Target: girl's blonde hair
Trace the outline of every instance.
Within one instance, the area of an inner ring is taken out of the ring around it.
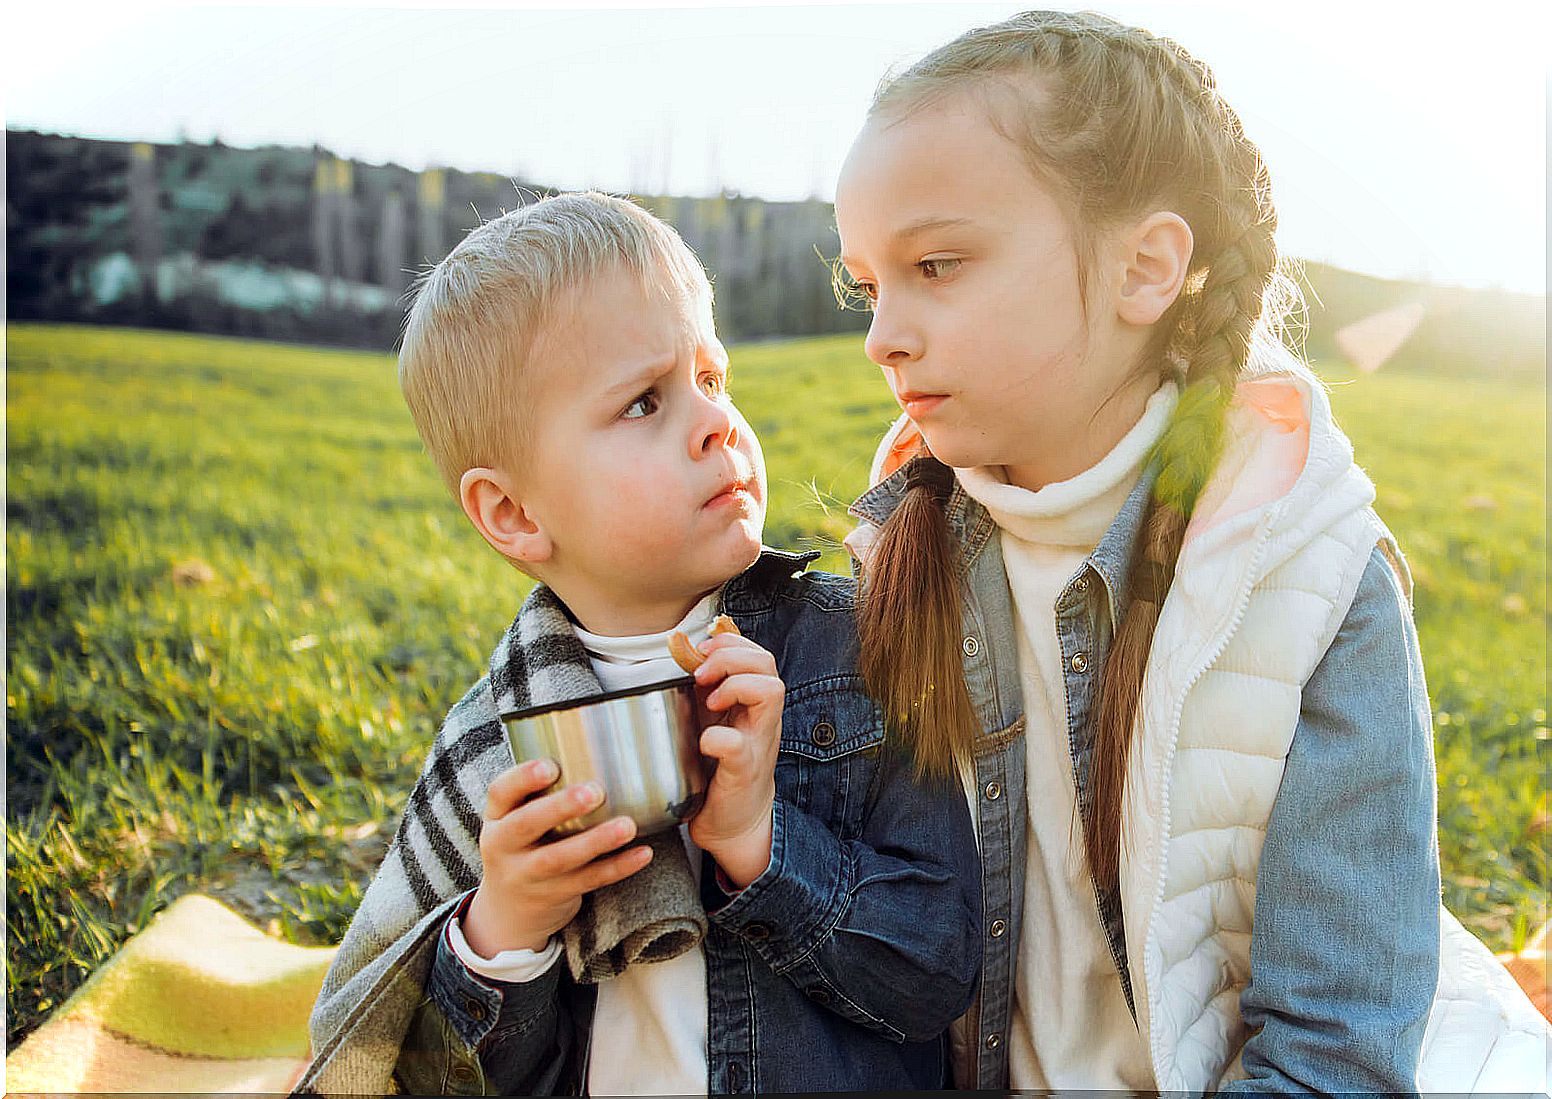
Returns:
[[[437,265],[418,278],[405,326],[398,363],[399,382],[414,422],[445,483],[456,497],[463,472],[475,467],[504,467],[517,472],[531,436],[532,371],[527,368],[535,340],[563,307],[588,310],[587,287],[613,270],[628,270],[651,293],[692,312],[703,325],[711,324],[711,289],[699,261],[671,226],[628,200],[597,192],[558,194],[518,208],[477,226]]]
[[[1089,793],[1079,810],[1085,825],[1085,854],[1098,886],[1113,889],[1118,877],[1121,803],[1130,741],[1152,638],[1193,508],[1222,449],[1226,410],[1259,320],[1281,309],[1269,178],[1260,154],[1215,86],[1211,71],[1172,41],[1094,14],[1037,11],[970,31],[879,86],[869,115],[885,117],[906,113],[951,94],[976,94],[991,125],[1020,148],[1033,174],[1064,202],[1085,260],[1098,233],[1160,209],[1171,209],[1189,223],[1196,241],[1184,290],[1159,323],[1137,373],[1182,381],[1183,393],[1151,458],[1160,465],[1129,576],[1130,601],[1123,609],[1103,672]],[[860,615],[862,669],[871,687],[912,745],[920,769],[941,775],[971,757],[978,728],[960,663],[960,566],[947,533],[942,488],[920,473],[874,543]],[[940,593],[923,605],[919,592]]]

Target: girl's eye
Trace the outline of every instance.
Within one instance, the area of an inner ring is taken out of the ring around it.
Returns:
[[[657,410],[659,402],[656,390],[648,390],[639,396],[628,405],[622,413],[622,418],[627,420],[643,418],[652,414]]]
[[[957,270],[962,261],[956,258],[929,258],[921,261],[916,265],[922,272],[925,278],[929,280],[939,279],[952,274]]]

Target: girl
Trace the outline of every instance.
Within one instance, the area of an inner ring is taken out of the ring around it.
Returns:
[[[961,36],[881,87],[842,172],[835,203],[846,278],[874,311],[866,345],[905,413],[881,445],[852,543],[865,571],[861,663],[924,771],[961,774],[979,831],[985,928],[981,993],[955,1035],[960,1087],[1287,1091],[1545,1090],[1549,1029],[1490,954],[1440,906],[1430,712],[1410,609],[1410,575],[1317,380],[1277,342],[1276,219],[1264,164],[1205,67],[1171,42],[1094,15],[1034,12]]]

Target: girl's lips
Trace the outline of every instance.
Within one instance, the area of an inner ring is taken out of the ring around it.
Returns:
[[[920,420],[923,416],[931,413],[948,398],[946,394],[900,394],[899,401],[904,412],[913,420]]]

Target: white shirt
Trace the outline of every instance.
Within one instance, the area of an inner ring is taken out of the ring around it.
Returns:
[[[1054,613],[1056,599],[1104,535],[1139,478],[1149,449],[1159,438],[1179,395],[1170,381],[1151,397],[1140,420],[1109,454],[1083,473],[1033,492],[1009,484],[1000,466],[955,471],[966,492],[985,506],[997,525],[1017,623],[1017,658],[1026,711],[1027,863],[1024,881],[1024,913],[1009,1044],[1010,1084],[1015,1089],[1086,1089],[1151,1090],[1155,1085],[1149,1055],[1128,1009],[1100,917],[1083,850],[1083,830],[1077,813],[1061,652]]]
[[[704,952],[700,945],[664,963],[630,965],[621,975],[599,984],[588,1067],[588,1091],[595,1095],[706,1095],[708,1089],[706,969]],[[607,637],[574,627],[604,691],[622,689],[684,674],[668,653],[669,632],[629,637]],[[546,971],[561,958],[560,938],[554,935],[544,951],[512,950],[484,959],[468,945],[455,918],[449,924],[449,937],[456,955],[474,972],[509,982],[530,981]],[[707,639],[720,592],[713,592],[698,603],[674,629],[684,631],[696,645]],[[679,830],[698,884],[702,854],[690,839],[686,825]]]

